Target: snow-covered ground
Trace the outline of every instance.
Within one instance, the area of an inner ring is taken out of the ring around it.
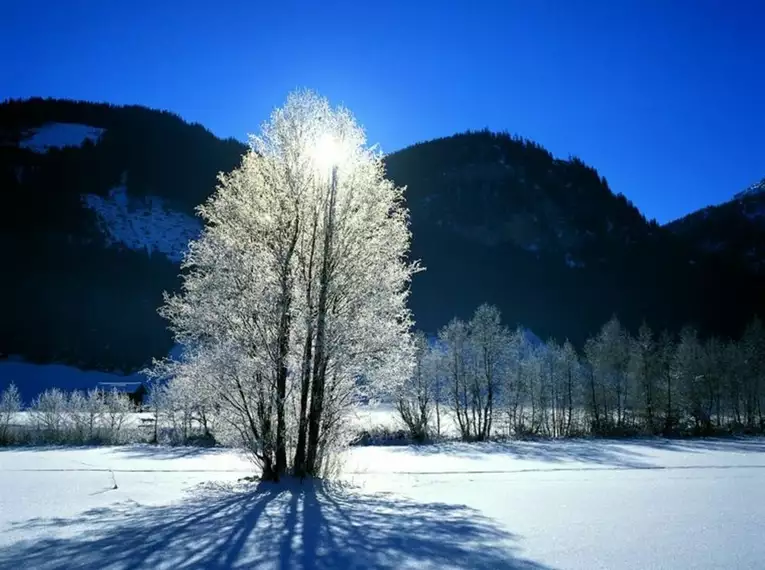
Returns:
[[[143,446],[75,449],[37,448],[0,450],[0,569],[127,568],[449,568],[592,569],[717,568],[762,569],[765,558],[765,439],[670,441],[657,439],[640,441],[591,441],[494,443],[481,445],[449,444],[422,447],[354,448],[346,456],[344,474],[337,484],[313,485],[290,482],[278,486],[237,482],[251,470],[247,460],[231,451]]]

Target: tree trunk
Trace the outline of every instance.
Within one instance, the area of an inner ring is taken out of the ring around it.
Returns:
[[[593,413],[595,426],[595,431],[600,431],[600,422],[598,406],[597,401],[595,381],[595,376],[594,371],[590,370],[590,382],[592,402]]]
[[[666,375],[667,385],[667,405],[665,425],[665,435],[667,435],[671,432],[673,424],[672,415],[672,391],[671,387],[672,383],[671,377],[671,373],[667,371]]]
[[[568,399],[568,415],[566,427],[566,436],[569,436],[571,433],[571,427],[573,412],[573,383],[571,366],[569,364],[568,371],[567,385]]]
[[[277,338],[276,395],[276,412],[277,416],[276,437],[276,453],[275,470],[277,478],[285,473],[287,467],[286,444],[286,422],[285,413],[286,387],[288,371],[288,358],[291,322],[290,315],[292,296],[291,264],[297,242],[300,226],[299,221],[295,218],[292,234],[281,266],[280,287],[280,306],[281,312]]]
[[[441,430],[440,407],[439,400],[440,398],[437,398],[435,402],[436,420],[436,435],[440,440]]]
[[[314,215],[312,229],[311,244],[307,263],[306,284],[306,303],[308,316],[306,326],[306,330],[301,371],[301,389],[298,425],[298,436],[294,461],[294,470],[296,475],[302,477],[306,476],[306,454],[308,419],[307,415],[308,407],[308,400],[310,389],[312,352],[314,339],[313,302],[312,292],[313,278],[313,269],[316,240],[317,220]]]
[[[308,440],[306,469],[307,473],[313,476],[318,475],[319,466],[317,462],[323,407],[324,390],[327,361],[325,353],[326,349],[326,323],[328,307],[328,295],[330,272],[330,259],[334,226],[334,218],[337,178],[337,170],[335,166],[331,173],[330,192],[323,248],[322,263],[319,286],[316,339],[308,430]]]

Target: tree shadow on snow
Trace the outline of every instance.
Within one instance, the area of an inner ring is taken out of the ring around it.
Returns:
[[[651,466],[646,457],[637,450],[632,449],[622,441],[609,441],[590,439],[568,439],[566,440],[528,440],[481,442],[464,443],[460,442],[394,448],[394,453],[407,451],[416,455],[431,455],[452,456],[473,459],[482,459],[497,455],[502,455],[514,459],[559,463],[566,462],[580,462],[603,466],[623,468],[643,468]]]
[[[518,557],[512,542],[518,538],[496,526],[493,522],[467,507],[443,504],[421,504],[385,494],[364,494],[342,486],[288,481],[279,485],[262,483],[257,486],[206,485],[197,489],[192,497],[180,504],[152,507],[124,504],[88,511],[73,519],[58,520],[57,528],[72,536],[65,538],[40,538],[21,541],[0,550],[0,569],[33,568],[43,570],[61,570],[71,568],[125,569],[152,568],[195,569],[268,568],[325,570],[341,568],[476,568],[541,570],[547,567]],[[51,529],[51,519],[37,519],[15,525],[19,529],[35,534]]]
[[[198,457],[208,457],[218,455],[228,455],[236,451],[230,448],[218,447],[190,446],[173,446],[146,444],[138,444],[114,448],[112,452],[125,458],[169,460],[176,459]]]
[[[659,437],[637,438],[626,442],[634,445],[663,450],[699,453],[711,451],[717,451],[752,454],[765,453],[765,436],[731,436],[729,437],[708,437],[686,438],[663,438]]]
[[[396,448],[391,448],[392,453],[412,453],[416,455],[442,455],[473,459],[482,459],[501,454],[514,459],[559,463],[566,462],[578,462],[605,467],[622,468],[651,468],[658,464],[648,453],[651,449],[687,453],[701,453],[713,451],[740,453],[765,453],[765,437],[751,437],[675,439],[655,437],[615,439],[603,439],[589,438],[553,440],[521,440],[465,443],[461,442],[442,443]]]

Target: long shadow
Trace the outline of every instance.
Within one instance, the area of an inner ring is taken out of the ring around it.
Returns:
[[[128,458],[168,460],[193,457],[205,457],[230,454],[234,449],[223,447],[186,446],[175,446],[142,444],[111,445],[93,444],[72,445],[68,444],[20,445],[0,446],[0,452],[32,452],[100,450],[108,448],[110,453]]]
[[[230,454],[233,450],[231,448],[194,446],[179,446],[175,447],[171,446],[146,444],[138,444],[119,447],[113,449],[112,453],[128,458],[169,460],[182,458],[197,457],[209,457],[209,456]]]
[[[731,436],[729,437],[669,438],[639,438],[628,440],[623,443],[663,450],[683,452],[701,453],[711,451],[716,451],[753,454],[765,454],[765,436]]]
[[[649,459],[637,449],[630,448],[627,441],[609,441],[589,439],[570,439],[565,440],[507,441],[489,442],[451,443],[391,448],[391,453],[412,453],[416,455],[435,456],[452,456],[473,459],[484,459],[491,456],[500,455],[514,459],[539,461],[556,463],[571,462],[579,462],[603,466],[629,468],[642,468],[651,466]]]
[[[31,568],[42,570],[62,570],[76,567],[118,570],[150,568],[196,569],[265,568],[324,570],[348,568],[394,569],[405,567],[430,568],[478,568],[536,570],[549,568],[517,556],[517,538],[477,512],[461,505],[422,504],[389,495],[361,493],[352,489],[318,483],[287,481],[281,484],[237,485],[209,485],[197,488],[192,496],[180,504],[156,507],[141,507],[133,503],[87,511],[74,518],[57,520],[56,532],[67,533],[67,538],[37,538],[19,541],[0,550],[0,570]],[[52,530],[50,518],[17,523],[13,528],[36,535]]]
[[[495,455],[501,455],[516,459],[557,463],[568,462],[578,462],[601,466],[625,468],[644,468],[653,466],[656,461],[647,453],[652,449],[688,453],[701,453],[713,451],[754,454],[765,453],[765,437],[749,437],[675,439],[654,437],[615,439],[601,439],[589,438],[558,440],[528,440],[462,443],[458,442],[390,448],[391,453],[402,453],[426,456],[437,455],[476,459],[483,459]]]
[[[85,450],[102,449],[107,446],[100,444],[28,444],[17,444],[5,446],[0,446],[0,452],[38,452],[61,451],[67,451],[76,450],[80,451]]]

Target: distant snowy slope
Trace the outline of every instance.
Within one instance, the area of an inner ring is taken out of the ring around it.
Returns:
[[[182,259],[190,240],[196,238],[201,229],[201,223],[193,217],[166,208],[162,199],[158,197],[139,198],[129,197],[125,186],[118,186],[111,190],[107,198],[93,194],[83,195],[84,205],[97,213],[101,229],[110,245],[120,245],[135,250],[145,250],[148,256],[155,252],[165,255],[172,260],[178,262]]]
[[[0,361],[0,391],[4,390],[9,384],[13,383],[18,387],[23,401],[27,405],[44,390],[55,387],[65,390],[85,390],[93,388],[100,382],[113,382],[142,381],[146,378],[140,374],[134,374],[127,376],[97,371],[84,371],[74,367],[57,364],[34,364],[15,359]]]
[[[735,195],[735,199],[742,199],[748,196],[752,196],[761,194],[765,194],[765,177],[764,179],[754,184],[745,190],[736,194]]]
[[[87,140],[97,142],[103,134],[104,129],[76,123],[47,123],[41,127],[30,129],[24,133],[24,137],[18,146],[43,154],[52,148],[79,147]]]

